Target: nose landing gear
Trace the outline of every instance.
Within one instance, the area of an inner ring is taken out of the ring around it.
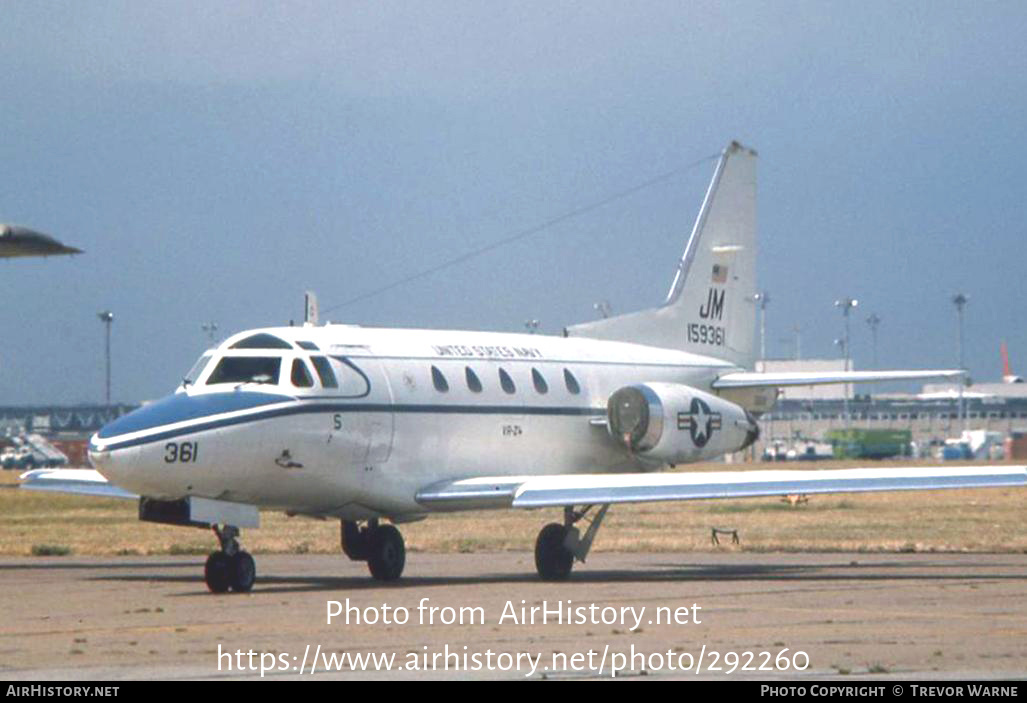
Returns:
[[[213,530],[219,541],[221,549],[210,554],[205,564],[204,577],[209,590],[214,593],[223,593],[229,590],[236,592],[247,592],[252,589],[256,575],[255,562],[250,554],[240,549],[237,539],[239,532],[238,528],[227,524],[222,528],[214,525]]]
[[[365,561],[373,578],[382,581],[393,581],[399,579],[405,565],[405,544],[400,532],[394,525],[379,525],[378,520],[369,520],[366,527],[360,527],[356,522],[342,520],[340,532],[342,550],[353,561]]]

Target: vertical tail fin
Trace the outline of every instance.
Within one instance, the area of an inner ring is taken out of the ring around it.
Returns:
[[[313,291],[305,291],[305,310],[304,325],[318,326],[319,322],[319,308],[317,296]]]
[[[722,153],[665,301],[660,307],[572,326],[567,329],[567,335],[632,342],[683,350],[724,359],[743,367],[752,368],[755,357],[754,347],[756,310],[754,295],[756,291],[755,266],[757,249],[756,226],[756,152],[733,141]]]
[[[1000,349],[1003,367],[1003,383],[1024,383],[1024,378],[1013,373],[1010,365],[1007,346],[1004,340],[1001,344]]]

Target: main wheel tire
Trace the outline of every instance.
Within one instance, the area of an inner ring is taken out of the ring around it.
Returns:
[[[229,564],[230,586],[232,591],[237,592],[249,592],[252,588],[255,582],[256,574],[255,561],[249,553],[244,551],[240,551],[229,558]]]
[[[559,523],[552,523],[545,526],[540,532],[537,539],[535,549],[535,561],[538,574],[543,580],[556,581],[567,579],[571,572],[573,564],[573,554],[563,545],[568,529]]]
[[[368,528],[361,529],[356,522],[342,520],[340,530],[341,546],[344,553],[351,561],[367,561],[368,557],[369,543],[368,535],[370,531]]]
[[[405,563],[405,545],[401,534],[397,528],[391,525],[384,525],[370,531],[368,542],[368,566],[371,574],[375,579],[383,581],[392,581],[397,579],[401,576]]]
[[[217,551],[210,554],[205,562],[204,577],[208,589],[213,593],[223,593],[228,591],[231,583],[231,577],[230,558],[222,551]]]

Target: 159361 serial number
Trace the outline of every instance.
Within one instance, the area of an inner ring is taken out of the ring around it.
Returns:
[[[687,327],[687,338],[689,343],[705,344],[712,345],[723,346],[725,341],[725,332],[724,327],[715,325],[710,325],[698,323],[689,323]]]

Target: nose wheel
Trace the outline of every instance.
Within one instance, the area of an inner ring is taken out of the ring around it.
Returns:
[[[251,590],[255,581],[256,574],[255,561],[249,553],[241,550],[237,540],[239,530],[233,526],[227,525],[220,529],[214,525],[213,530],[219,541],[221,549],[210,554],[207,559],[204,570],[204,578],[209,590],[214,593],[224,593],[230,590],[234,592],[247,592]]]

